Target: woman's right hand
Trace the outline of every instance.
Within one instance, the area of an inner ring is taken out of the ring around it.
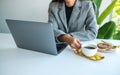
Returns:
[[[65,34],[57,38],[59,39],[59,40],[63,42],[66,42],[72,47],[70,48],[79,49],[81,48],[81,44],[80,40],[68,34]]]

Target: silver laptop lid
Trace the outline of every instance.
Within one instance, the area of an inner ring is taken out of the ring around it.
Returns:
[[[55,55],[57,54],[56,44],[55,42],[54,35],[53,31],[52,26],[50,23],[34,22],[27,21],[13,20],[6,20],[7,23],[11,33],[12,33],[14,39],[16,43],[19,48],[23,48],[33,50],[42,52]]]

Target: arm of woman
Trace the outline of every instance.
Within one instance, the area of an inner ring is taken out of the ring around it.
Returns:
[[[81,43],[80,43],[79,39],[73,37],[69,34],[67,34],[61,30],[59,29],[58,28],[57,21],[56,23],[55,17],[51,10],[51,8],[49,8],[49,21],[48,22],[52,23],[54,31],[55,38],[58,44],[60,42],[65,42],[69,44],[71,47],[71,48],[78,49],[81,47]]]
[[[52,24],[53,28],[56,41],[56,42],[60,42],[58,39],[59,36],[66,34],[66,33],[58,28],[58,24],[57,23],[56,18],[53,11],[51,10],[54,10],[55,4],[51,2],[49,6],[48,15],[48,22]]]

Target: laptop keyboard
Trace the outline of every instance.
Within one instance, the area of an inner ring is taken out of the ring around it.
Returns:
[[[68,46],[68,44],[66,43],[59,43],[61,44],[56,44],[56,46],[59,54],[59,52],[60,52]]]

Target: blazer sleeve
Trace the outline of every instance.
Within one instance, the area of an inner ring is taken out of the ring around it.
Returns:
[[[58,26],[58,25],[55,14],[55,10],[54,6],[55,8],[55,3],[50,3],[48,13],[48,22],[52,24],[53,28],[56,41],[56,42],[60,42],[57,38],[61,35],[66,34],[66,33],[59,29]]]
[[[89,8],[85,22],[85,26],[84,26],[83,30],[78,30],[80,31],[70,33],[71,35],[83,41],[92,40],[96,38],[97,37],[98,29],[98,25],[97,24],[95,12],[93,8],[92,4],[90,4],[90,8]]]

